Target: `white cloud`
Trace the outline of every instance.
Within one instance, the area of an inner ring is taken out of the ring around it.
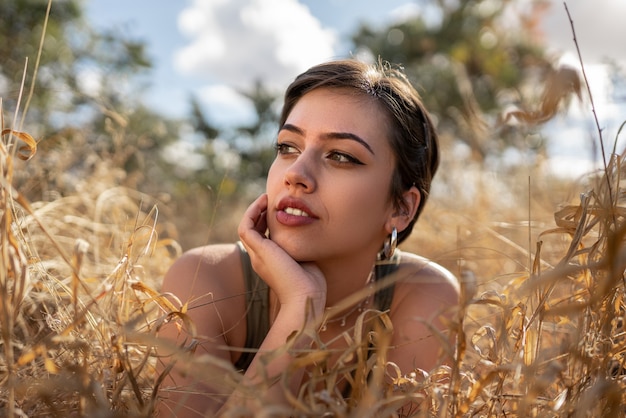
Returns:
[[[388,22],[382,22],[386,25],[393,23],[401,23],[410,19],[420,17],[424,20],[426,24],[435,27],[442,23],[443,15],[443,10],[436,4],[432,2],[409,2],[392,9],[388,14]]]
[[[166,146],[162,154],[165,159],[169,162],[176,165],[181,170],[187,170],[191,171],[200,169],[206,166],[206,159],[197,149],[191,140],[179,140]]]
[[[626,2],[622,0],[568,0],[566,4],[572,19],[578,43],[584,62],[598,62],[608,57],[626,65],[626,49],[623,42],[626,37],[626,26],[623,21],[626,16]],[[541,26],[548,43],[556,52],[569,51],[575,51],[575,47],[572,30],[564,4],[562,0],[551,0],[549,10]]]
[[[195,0],[180,14],[178,22],[179,29],[190,38],[190,43],[176,54],[176,66],[183,74],[203,76],[212,82],[230,85],[240,88],[249,88],[257,78],[282,89],[298,74],[312,65],[333,58],[338,35],[332,30],[323,27],[307,8],[296,0]]]
[[[559,64],[581,69],[581,65],[569,18],[573,21],[576,39],[581,54],[599,125],[602,132],[603,145],[607,154],[612,151],[618,128],[624,119],[624,104],[616,101],[607,66],[603,63],[608,57],[622,66],[626,66],[626,50],[623,46],[623,39],[626,39],[626,26],[623,22],[623,18],[626,14],[626,3],[622,0],[568,0],[566,9],[562,0],[550,0],[549,8],[541,22],[541,27],[549,52],[560,58]],[[582,103],[576,100],[572,101],[567,116],[549,122],[543,130],[549,138],[550,169],[554,172],[560,172],[566,175],[579,175],[597,168],[602,160],[600,139],[586,85],[583,84]],[[621,137],[616,151],[621,153],[624,139]]]
[[[92,97],[96,97],[100,94],[102,87],[102,74],[99,69],[91,67],[89,68],[85,68],[80,71],[77,82],[78,82],[78,86],[81,92],[87,95]]]
[[[239,125],[253,122],[256,116],[252,103],[239,94],[232,88],[226,85],[219,84],[203,86],[199,91],[199,98],[201,102],[206,109],[210,121],[219,125]]]
[[[547,174],[567,179],[583,177],[601,169],[602,166],[599,162],[594,164],[592,160],[586,159],[582,157],[560,156],[560,155],[549,158],[546,162],[544,168]]]

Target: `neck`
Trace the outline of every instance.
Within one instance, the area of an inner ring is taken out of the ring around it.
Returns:
[[[340,307],[342,304],[348,307],[362,300],[368,284],[368,280],[373,270],[376,257],[375,256],[359,256],[349,260],[345,258],[318,263],[318,266],[324,274],[327,284],[327,307]]]

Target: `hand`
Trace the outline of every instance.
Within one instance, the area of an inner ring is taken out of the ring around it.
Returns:
[[[322,272],[314,263],[298,263],[282,248],[266,236],[267,222],[266,218],[268,202],[267,194],[263,194],[253,202],[245,212],[238,229],[239,237],[249,253],[253,268],[275,293],[281,305],[290,304],[304,304],[309,298],[314,304],[315,310],[318,314],[322,312],[326,302],[326,282]]]

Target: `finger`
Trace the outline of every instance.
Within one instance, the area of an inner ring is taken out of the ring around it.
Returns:
[[[254,228],[255,230],[264,236],[267,230],[267,211],[265,210],[261,212],[261,213]]]
[[[254,228],[258,221],[262,212],[266,209],[267,205],[267,197],[265,194],[260,196],[254,201],[250,205],[245,211],[241,221],[240,226],[243,226],[245,228]]]
[[[248,244],[250,240],[264,238],[260,235],[265,233],[266,225],[265,215],[267,207],[267,195],[263,194],[256,199],[248,208],[245,212],[239,225],[238,232],[240,238],[244,244]]]

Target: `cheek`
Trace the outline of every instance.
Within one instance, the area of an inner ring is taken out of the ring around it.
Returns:
[[[266,182],[266,189],[268,192],[273,188],[275,188],[278,182],[282,182],[282,176],[280,175],[280,171],[275,159],[268,171]]]
[[[381,216],[389,206],[389,184],[379,179],[369,179],[372,181],[366,181],[364,178],[360,183],[352,184],[353,185],[339,194],[342,203],[352,212],[354,216],[376,218]]]

